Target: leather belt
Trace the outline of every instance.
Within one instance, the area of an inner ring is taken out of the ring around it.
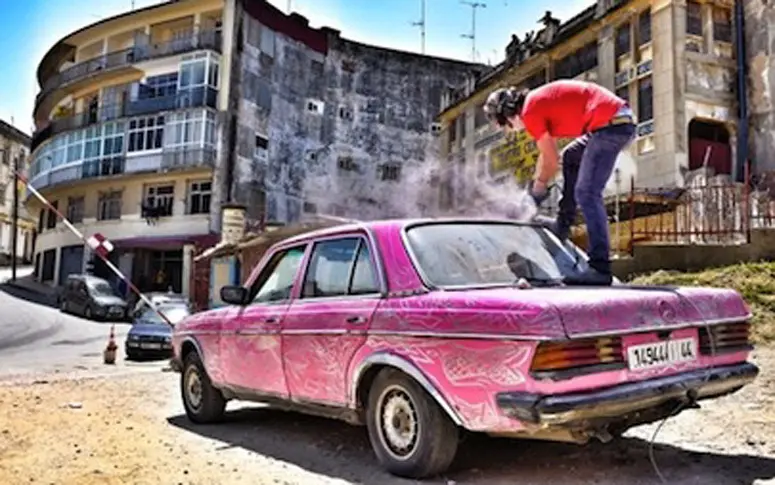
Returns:
[[[611,119],[611,121],[605,126],[611,126],[625,124],[634,124],[634,121],[632,116],[626,115],[620,115],[622,116],[617,116]]]

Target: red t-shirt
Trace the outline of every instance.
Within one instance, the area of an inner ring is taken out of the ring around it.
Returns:
[[[572,80],[557,80],[530,91],[526,97],[521,114],[521,118],[525,129],[536,141],[548,132],[552,137],[563,138],[578,137],[590,131],[601,128],[609,123],[616,113],[626,102],[607,89],[594,83]]]

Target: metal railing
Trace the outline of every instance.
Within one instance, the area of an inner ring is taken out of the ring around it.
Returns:
[[[104,105],[68,116],[54,119],[44,128],[35,132],[32,137],[30,149],[32,151],[49,139],[61,133],[72,130],[84,128],[95,124],[102,123],[125,117],[136,116],[180,109],[204,107],[217,108],[218,90],[207,85],[182,90],[172,95],[160,97],[128,101],[114,104]]]
[[[222,43],[221,30],[207,30],[205,31],[193,32],[189,35],[164,42],[138,45],[125,49],[106,54],[84,61],[54,75],[44,81],[41,91],[36,98],[36,106],[51,92],[76,81],[84,79],[98,73],[153,59],[180,54],[201,49],[210,49],[220,52]]]

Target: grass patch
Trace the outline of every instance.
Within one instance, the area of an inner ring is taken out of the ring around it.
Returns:
[[[753,314],[752,339],[755,343],[766,343],[775,341],[775,262],[764,262],[760,263],[743,263],[731,266],[710,269],[699,272],[686,273],[662,270],[635,278],[631,283],[651,285],[702,286],[734,289],[740,293],[751,308]]]

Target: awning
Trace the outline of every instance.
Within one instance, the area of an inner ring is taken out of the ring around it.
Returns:
[[[190,244],[197,244],[201,246],[211,246],[217,242],[219,238],[217,234],[209,233],[208,234],[190,235],[155,236],[126,238],[112,241],[117,248],[124,249],[141,249],[164,250],[180,249],[183,245]]]

